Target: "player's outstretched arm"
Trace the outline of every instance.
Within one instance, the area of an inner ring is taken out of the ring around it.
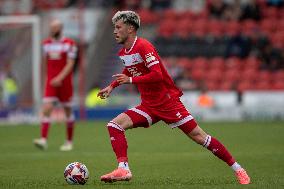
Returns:
[[[113,88],[112,85],[110,85],[106,87],[105,88],[100,90],[97,95],[99,97],[102,99],[105,99],[109,97],[111,92],[112,92]]]

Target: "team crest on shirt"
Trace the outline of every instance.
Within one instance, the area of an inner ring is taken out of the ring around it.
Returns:
[[[182,116],[180,112],[177,112],[176,115],[178,118],[181,118]]]
[[[146,53],[145,58],[147,63],[149,63],[156,60],[156,58],[153,54],[155,53],[152,52],[147,54]]]
[[[139,59],[138,55],[141,56],[138,54],[133,54],[132,57],[132,63],[135,64],[140,63],[140,59]]]

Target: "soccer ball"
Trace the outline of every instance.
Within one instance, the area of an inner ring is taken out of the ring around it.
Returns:
[[[87,181],[89,177],[89,172],[86,166],[83,164],[79,162],[73,162],[66,166],[64,173],[64,177],[67,183],[70,184],[74,185],[77,184],[84,185]]]

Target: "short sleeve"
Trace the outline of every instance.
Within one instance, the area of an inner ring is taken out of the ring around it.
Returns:
[[[77,56],[77,52],[78,50],[76,45],[75,42],[71,42],[70,45],[69,49],[68,47],[68,53],[67,51],[68,58],[75,59]]]

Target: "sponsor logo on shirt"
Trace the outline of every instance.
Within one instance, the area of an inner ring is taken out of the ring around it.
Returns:
[[[156,58],[153,54],[155,53],[152,52],[147,54],[146,53],[145,58],[147,63],[149,63],[156,60]]]
[[[132,66],[143,62],[143,60],[139,53],[134,53],[136,54],[126,55],[120,56],[120,58],[123,62],[124,66]]]
[[[59,52],[49,52],[48,55],[49,55],[49,59],[53,60],[57,60],[61,59],[61,53]]]
[[[142,73],[138,71],[139,70],[135,67],[128,67],[127,69],[131,74],[133,76],[138,76],[142,75]]]

